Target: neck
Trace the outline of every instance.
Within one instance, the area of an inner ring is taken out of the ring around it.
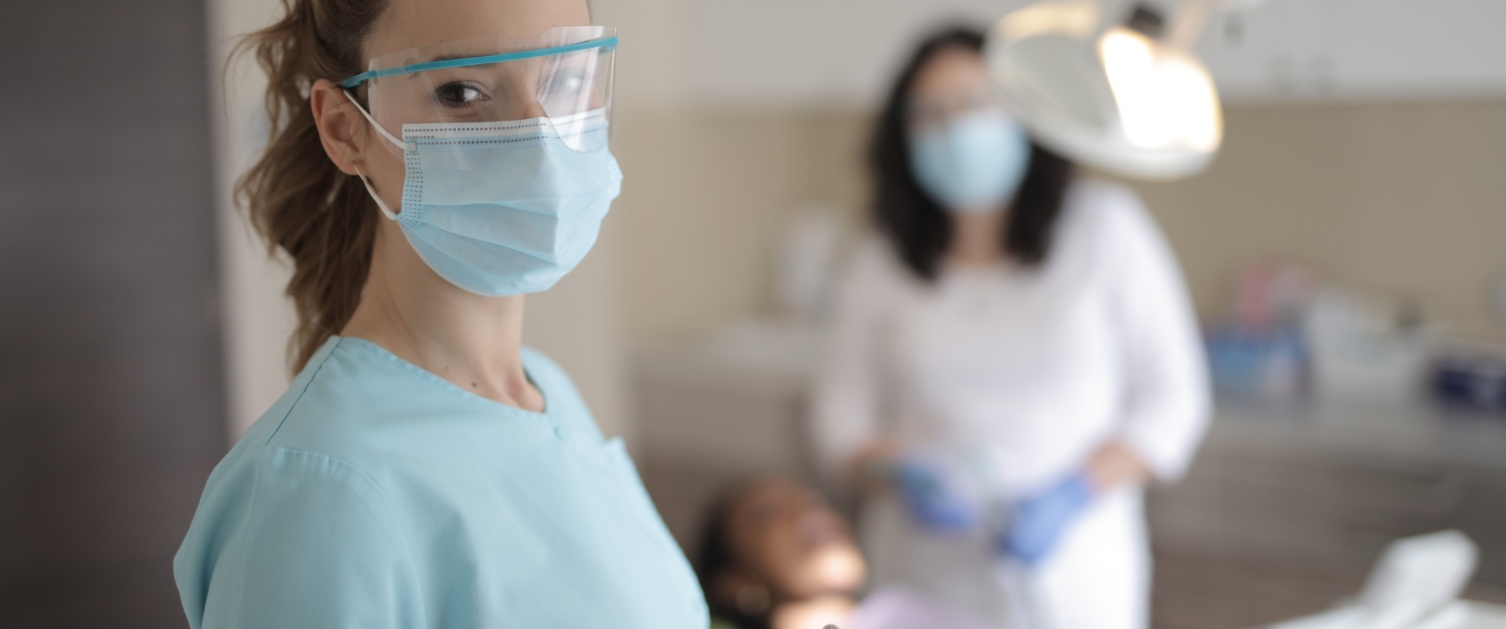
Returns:
[[[832,594],[796,601],[791,601],[778,604],[769,613],[769,629],[819,629],[829,624],[844,625],[855,607],[855,603],[851,597],[839,594]]]
[[[521,355],[524,299],[522,295],[498,298],[472,294],[440,278],[421,261],[394,225],[383,225],[373,249],[371,269],[358,306],[341,334],[365,339],[422,368],[462,388],[507,405],[534,411],[543,410],[544,399],[528,380],[522,366]]]
[[[966,265],[981,265],[998,263],[1007,257],[1002,242],[1002,238],[1007,212],[1002,209],[996,211],[982,212],[958,212],[951,215],[953,230],[951,241],[948,251],[948,259]]]

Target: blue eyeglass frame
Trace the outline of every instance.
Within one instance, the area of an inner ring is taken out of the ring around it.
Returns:
[[[561,54],[571,52],[596,48],[615,48],[618,43],[618,37],[614,35],[608,37],[554,47],[484,56],[456,59],[449,59],[413,64],[392,68],[372,70],[356,74],[337,83],[341,88],[352,89],[372,79],[430,70],[482,65]]]

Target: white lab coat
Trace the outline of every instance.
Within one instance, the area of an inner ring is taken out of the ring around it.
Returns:
[[[1120,439],[1136,450],[1162,481],[1177,478],[1187,466],[1204,431],[1208,409],[1207,378],[1195,321],[1175,259],[1136,196],[1125,188],[1101,182],[1079,182],[1068,191],[1046,263],[1035,270],[1006,264],[986,268],[946,267],[935,283],[924,283],[903,266],[887,242],[875,237],[860,249],[838,302],[829,355],[815,398],[815,443],[830,476],[838,477],[858,450],[882,434],[968,461],[997,499],[1009,501],[1043,488],[1080,469],[1089,455],[1106,441]],[[1148,625],[1150,566],[1140,487],[1126,487],[1099,498],[1074,524],[1051,559],[1032,573],[1026,586],[1037,612],[1051,617],[1050,629],[1139,629]],[[869,500],[860,523],[877,585],[906,585],[992,627],[1019,627],[1020,589],[998,577],[1002,567],[983,535],[942,537],[918,531],[893,499]]]

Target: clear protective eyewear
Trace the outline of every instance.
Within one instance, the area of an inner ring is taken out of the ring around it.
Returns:
[[[956,118],[982,111],[1006,111],[1005,102],[995,90],[985,87],[974,89],[951,90],[943,94],[935,94],[924,97],[911,97],[905,104],[905,116],[912,130],[921,131],[937,128]]]
[[[369,61],[368,70],[338,82],[339,86],[358,95],[363,87],[367,111],[382,132],[394,139],[416,134],[455,131],[457,124],[491,128],[526,126],[557,135],[570,148],[588,153],[606,148],[612,110],[616,31],[612,26],[556,27],[535,38],[473,38],[379,56]]]

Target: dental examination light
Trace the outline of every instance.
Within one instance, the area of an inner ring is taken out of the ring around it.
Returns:
[[[1221,109],[1216,87],[1207,69],[1193,52],[1214,14],[1254,6],[1262,0],[1050,0],[1023,7],[1004,16],[989,32],[984,54],[990,75],[1013,110],[1039,142],[1070,159],[1118,175],[1139,179],[1170,180],[1189,176],[1205,170],[1216,154],[1223,136]]]

